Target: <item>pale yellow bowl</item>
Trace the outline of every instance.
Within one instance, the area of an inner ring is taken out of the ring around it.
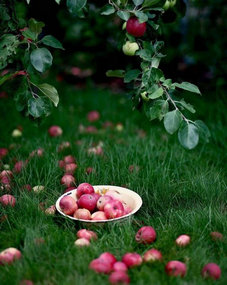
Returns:
[[[61,199],[65,196],[70,196],[76,200],[77,200],[76,194],[77,190],[77,189],[72,190],[60,196],[56,202],[56,208],[60,214],[69,218],[76,221],[80,221],[89,224],[105,223],[122,220],[130,217],[134,214],[141,208],[142,204],[142,200],[140,196],[135,192],[126,188],[121,187],[117,186],[107,185],[95,185],[97,186],[93,186],[95,190],[95,192],[100,194],[104,194],[109,190],[113,190],[117,191],[117,194],[122,201],[128,206],[131,207],[132,211],[128,214],[114,219],[102,220],[90,220],[78,219],[63,213],[59,205]]]

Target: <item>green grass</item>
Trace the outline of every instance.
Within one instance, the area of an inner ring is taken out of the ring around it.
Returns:
[[[145,117],[137,112],[131,112],[131,103],[127,98],[92,87],[85,90],[77,90],[71,87],[63,86],[60,91],[61,95],[60,106],[39,126],[19,115],[15,109],[13,100],[1,98],[0,105],[1,114],[0,129],[0,147],[15,146],[3,161],[13,167],[14,159],[26,159],[31,151],[40,147],[45,149],[44,157],[32,157],[24,171],[15,177],[12,193],[18,199],[15,208],[4,208],[0,206],[1,215],[7,214],[8,219],[0,225],[0,250],[10,247],[15,247],[21,250],[23,258],[10,266],[0,266],[0,285],[17,285],[23,279],[30,279],[36,284],[60,285],[77,284],[85,285],[100,284],[108,284],[108,276],[96,274],[88,269],[89,262],[105,251],[110,251],[120,259],[124,253],[135,251],[142,254],[149,248],[154,247],[162,251],[164,258],[162,263],[148,264],[129,270],[131,284],[196,284],[213,284],[213,281],[204,281],[200,274],[203,265],[209,262],[218,263],[222,270],[222,278],[214,284],[226,284],[227,274],[226,237],[223,242],[213,242],[210,237],[210,231],[220,231],[226,236],[227,231],[226,206],[226,148],[225,143],[227,135],[224,131],[226,124],[225,111],[222,102],[205,102],[204,98],[194,101],[200,112],[198,116],[207,123],[212,133],[211,143],[204,145],[200,144],[195,150],[187,151],[180,146],[176,136],[168,136],[161,125],[147,122]],[[78,184],[85,181],[95,185],[102,184],[125,185],[140,194],[143,200],[143,206],[133,219],[126,222],[95,228],[99,239],[88,248],[75,248],[74,243],[77,230],[83,226],[59,216],[48,217],[39,208],[39,202],[45,202],[47,206],[51,206],[64,191],[60,183],[62,172],[57,165],[57,161],[67,154],[76,156],[78,167],[75,176]],[[152,225],[157,233],[157,241],[151,245],[138,245],[133,238],[141,225]],[[164,272],[164,266],[170,260],[179,260],[187,263],[188,271],[185,278],[169,278]],[[96,109],[101,113],[101,120],[94,124],[99,130],[95,135],[82,134],[78,131],[79,124],[88,125],[86,118],[87,112]],[[89,156],[86,151],[92,144],[103,141],[104,156]],[[174,242],[177,236],[184,233],[189,234],[192,240],[190,245],[185,248],[177,248]],[[116,130],[102,130],[101,125],[106,119],[115,123],[122,122],[125,127],[121,133]],[[38,194],[22,191],[20,186],[27,183],[33,185],[45,185],[45,192]],[[47,133],[48,127],[53,124],[60,125],[64,132],[61,138],[50,138]],[[11,131],[19,125],[23,126],[23,137],[17,139],[11,138]],[[71,141],[72,148],[58,154],[57,146],[63,141]],[[91,165],[97,172],[87,176],[84,170]],[[131,165],[139,165],[140,171],[132,173],[127,169]],[[146,130],[146,138],[140,138],[136,132],[140,129]],[[42,237],[46,242],[38,245],[33,240]],[[75,144],[81,139],[82,145]]]

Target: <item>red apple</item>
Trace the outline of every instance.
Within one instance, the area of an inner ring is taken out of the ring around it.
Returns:
[[[171,276],[179,276],[184,277],[186,273],[187,269],[185,264],[183,262],[177,261],[171,261],[166,264],[165,269],[166,273]]]
[[[146,23],[140,23],[138,19],[139,18],[133,17],[132,17],[127,21],[126,28],[127,33],[135,37],[140,37],[144,35],[146,31]]]
[[[138,266],[142,264],[142,258],[139,254],[135,253],[126,253],[122,258],[122,262],[124,262],[128,268]]]
[[[217,241],[222,241],[223,239],[223,234],[222,234],[219,232],[211,232],[211,235],[210,233],[212,240]]]
[[[107,262],[102,259],[97,258],[97,259],[92,260],[89,266],[89,268],[90,268],[96,272],[99,273],[108,274],[112,271],[112,267],[110,263]]]
[[[114,263],[113,267],[113,271],[124,271],[124,272],[128,271],[128,269],[125,263],[121,262],[122,261],[118,261]]]
[[[144,257],[143,255],[143,260],[146,262],[152,262],[158,260],[162,260],[162,255],[160,251],[153,248],[145,252]]]
[[[94,212],[91,216],[91,219],[94,220],[107,220],[107,218],[104,212],[102,211],[96,211],[98,212]]]
[[[115,256],[109,252],[105,252],[103,253],[99,256],[99,260],[100,259],[110,264],[112,268],[113,267],[114,263],[117,261]]]
[[[16,202],[16,200],[14,196],[7,194],[6,194],[0,197],[0,203],[4,206],[9,206],[14,207]]]
[[[117,200],[121,202],[123,202],[122,199],[122,195],[116,190],[108,190],[105,194],[106,196],[110,196],[113,200]]]
[[[87,167],[86,169],[86,173],[89,174],[94,173],[96,171],[91,167]]]
[[[75,163],[75,158],[71,155],[67,155],[69,156],[65,156],[64,159],[65,164]]]
[[[83,195],[79,198],[78,203],[79,208],[84,208],[90,211],[91,213],[96,207],[96,198],[90,194],[85,194]]]
[[[155,241],[156,237],[156,233],[154,229],[150,226],[145,226],[141,228],[140,228],[135,237],[135,238],[138,243],[149,244]]]
[[[87,114],[87,118],[89,122],[94,122],[98,120],[99,120],[100,116],[99,112],[95,111],[92,111]]]
[[[30,280],[23,280],[18,284],[21,285],[34,285],[34,283]]]
[[[59,146],[58,148],[58,152],[60,152],[64,150],[65,149],[69,148],[71,146],[70,142],[66,141],[67,142],[62,142]]]
[[[58,162],[58,166],[61,168],[64,168],[65,166],[65,162],[63,160],[59,160]]]
[[[49,207],[45,210],[45,214],[48,215],[54,215],[56,213],[56,209],[55,205],[53,205]]]
[[[203,267],[203,268],[201,273],[204,278],[209,278],[215,280],[219,279],[221,275],[221,270],[219,266],[217,264],[213,263],[209,263],[207,264]]]
[[[21,253],[18,249],[14,248],[8,248],[4,250],[0,253],[0,265],[10,264],[14,261],[21,258]]]
[[[101,196],[97,202],[97,208],[101,211],[105,210],[104,209],[104,206],[109,202],[112,200],[113,200],[112,197],[104,195],[105,196]]]
[[[11,178],[8,176],[3,176],[0,180],[1,183],[6,185],[11,183]]]
[[[0,174],[0,179],[2,179],[4,177],[8,177],[10,180],[13,176],[13,172],[9,170],[3,170]]]
[[[94,193],[94,189],[93,186],[88,183],[81,183],[77,188],[77,198],[79,198],[84,194],[90,194]]]
[[[99,193],[91,193],[93,194],[89,194],[91,195],[95,198],[96,202],[97,205],[97,202],[101,196]]]
[[[90,220],[91,218],[91,214],[89,210],[85,209],[78,209],[74,214],[74,218],[86,220]]]
[[[78,208],[77,202],[70,196],[64,196],[60,201],[59,205],[63,213],[67,215],[73,215]]]
[[[116,272],[112,272],[109,277],[109,282],[112,284],[128,284],[130,283],[130,279],[127,273],[123,271],[114,271]]]
[[[32,188],[30,184],[26,184],[21,187],[22,190],[26,190],[30,192],[32,189]]]
[[[88,239],[84,238],[80,238],[76,240],[74,244],[77,246],[81,247],[84,246],[89,246],[90,245],[90,241]]]
[[[52,137],[54,137],[61,136],[63,132],[61,128],[58,126],[51,126],[48,131],[49,135]]]
[[[175,241],[178,246],[183,247],[189,244],[190,242],[190,236],[186,235],[181,235],[175,240],[177,241]]]
[[[109,201],[109,202],[105,204],[104,209],[105,214],[108,219],[118,218],[119,217],[123,216],[124,212],[124,208],[121,202],[116,200],[113,200]]]
[[[70,164],[66,164],[64,167],[65,173],[68,174],[74,174],[75,171],[77,167],[77,164],[73,163],[68,163]]]
[[[4,148],[0,148],[0,160],[8,154],[8,149]]]
[[[97,234],[94,232],[90,230],[84,229],[82,229],[77,232],[77,237],[80,238],[84,238],[90,241],[91,239],[96,240],[97,238]]]
[[[20,173],[22,170],[26,165],[28,161],[19,161],[15,163],[14,168],[15,169],[13,169],[15,173]]]
[[[69,187],[75,185],[75,179],[72,175],[68,174],[66,174],[62,177],[61,181],[61,185],[62,184],[67,187]]]

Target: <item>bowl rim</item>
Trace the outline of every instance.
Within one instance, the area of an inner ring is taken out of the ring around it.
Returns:
[[[61,199],[66,196],[70,195],[77,191],[77,188],[71,190],[65,193],[58,198],[55,204],[57,211],[62,215],[71,219],[71,220],[89,223],[105,223],[112,222],[127,218],[131,216],[137,212],[141,207],[143,203],[142,199],[139,194],[134,191],[124,187],[111,185],[91,185],[95,188],[109,188],[107,187],[114,188],[119,188],[124,189],[128,192],[133,194],[138,200],[138,204],[136,208],[133,211],[126,215],[116,218],[104,220],[88,220],[75,218],[71,216],[65,214],[61,211],[60,206],[59,204]]]

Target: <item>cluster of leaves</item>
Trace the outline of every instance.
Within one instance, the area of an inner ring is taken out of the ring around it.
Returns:
[[[136,43],[139,47],[135,54],[140,60],[140,69],[107,71],[107,76],[114,76],[124,78],[124,82],[131,84],[134,88],[132,93],[132,97],[135,108],[143,109],[149,120],[159,119],[163,120],[165,129],[168,133],[173,134],[178,131],[179,142],[187,149],[192,149],[198,144],[199,140],[209,141],[210,134],[208,129],[202,121],[193,121],[187,118],[183,112],[188,111],[195,114],[195,107],[185,102],[183,98],[178,99],[176,89],[200,94],[198,87],[188,82],[175,83],[170,79],[166,79],[162,71],[159,67],[161,59],[165,56],[160,52],[164,43],[157,40],[155,35],[160,32],[159,20],[165,15],[165,10],[171,8],[171,12],[175,15],[182,15],[185,11],[185,5],[183,0],[109,0],[107,5],[102,8],[101,15],[110,15],[115,13],[119,18],[126,22],[133,16],[137,18],[140,23],[146,23],[147,27],[147,37],[140,38],[136,38],[126,32],[125,35],[125,41],[132,43]],[[27,27],[18,31],[15,28],[17,20],[7,7],[3,4],[4,12],[3,14],[7,28],[7,32],[1,37],[0,52],[0,69],[4,68],[13,62],[15,56],[20,57],[22,70],[11,73],[7,72],[0,79],[0,85],[6,81],[19,75],[23,76],[21,85],[15,95],[18,110],[37,118],[50,113],[52,103],[57,107],[59,100],[58,92],[54,87],[46,83],[39,83],[39,79],[37,76],[47,71],[52,64],[53,56],[46,46],[59,49],[63,49],[62,45],[57,39],[50,35],[43,36],[42,31],[44,24],[33,19],[29,19]],[[81,17],[85,16],[87,0],[66,0],[67,9],[74,15]],[[9,18],[12,19],[10,26],[7,23]],[[59,4],[61,0],[54,0]],[[30,0],[25,0],[29,4]]]
[[[186,118],[183,112],[188,111],[195,114],[195,108],[183,99],[180,94],[180,99],[176,98],[177,93],[177,89],[194,93],[200,94],[198,87],[188,82],[175,83],[170,79],[166,79],[162,71],[159,67],[160,61],[164,56],[160,51],[164,43],[155,39],[152,41],[134,37],[126,32],[125,40],[133,43],[137,43],[139,47],[135,54],[140,58],[140,69],[120,70],[109,70],[106,75],[124,78],[124,83],[130,83],[134,88],[132,95],[135,108],[143,109],[149,120],[159,119],[160,121],[163,120],[165,129],[169,134],[173,134],[178,131],[178,138],[181,145],[187,149],[193,149],[198,144],[199,140],[209,142],[210,133],[206,125],[200,120],[193,121]],[[138,17],[140,23],[146,22],[154,31],[159,29],[158,21],[160,16],[164,13],[163,5],[163,1],[131,0],[133,1],[120,1],[120,6],[115,1],[108,1],[111,3],[105,6],[101,13],[103,15],[107,15],[115,13],[123,20],[126,21],[132,16]]]
[[[59,49],[63,49],[62,45],[57,39],[50,35],[42,36],[42,30],[45,25],[43,22],[39,22],[34,19],[29,19],[27,27],[26,27],[17,31],[12,31],[16,34],[6,33],[1,37],[0,48],[0,70],[4,69],[8,66],[9,69],[3,71],[0,80],[0,85],[7,81],[19,76],[21,76],[19,87],[14,93],[14,97],[18,111],[23,111],[27,115],[37,118],[49,115],[53,103],[56,108],[59,101],[59,96],[55,87],[47,83],[40,83],[40,75],[47,71],[51,67],[53,59],[51,52],[46,48],[49,47]],[[15,59],[18,67],[18,63],[21,70],[14,71],[9,64],[13,62]]]

